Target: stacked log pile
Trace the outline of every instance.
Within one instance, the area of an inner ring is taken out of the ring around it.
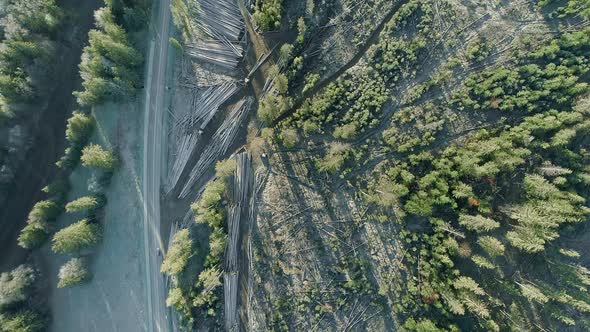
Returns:
[[[229,209],[228,218],[228,242],[224,259],[224,297],[225,323],[227,331],[238,331],[238,299],[239,287],[240,263],[244,264],[246,262],[238,262],[240,243],[242,236],[240,232],[242,222],[251,222],[251,198],[254,178],[251,163],[251,156],[247,153],[241,153],[236,156],[236,169],[234,175],[233,195],[232,204]]]
[[[187,54],[197,59],[226,68],[231,69],[236,68],[244,53],[242,42],[240,36],[245,28],[245,25],[238,6],[236,0],[197,0],[193,11],[196,13],[196,20],[197,26],[201,34],[193,39],[195,40],[185,48]]]
[[[194,151],[201,133],[208,125],[220,108],[222,104],[238,91],[238,87],[236,83],[231,81],[207,88],[198,98],[193,99],[192,111],[174,122],[174,127],[172,132],[176,134],[176,151],[174,163],[169,173],[166,188],[168,193],[175,188],[184,170]]]
[[[240,127],[247,115],[253,101],[252,97],[248,97],[241,100],[233,107],[228,116],[214,134],[211,140],[201,155],[197,163],[190,173],[188,181],[185,184],[179,196],[181,199],[186,197],[191,191],[194,185],[205,173],[222,155],[226,153],[238,133]]]

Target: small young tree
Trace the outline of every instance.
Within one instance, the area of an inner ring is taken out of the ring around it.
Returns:
[[[271,125],[274,120],[279,116],[280,112],[278,98],[272,94],[266,94],[262,99],[261,97],[260,104],[258,110],[258,116],[265,125]]]
[[[289,61],[292,55],[292,54],[294,47],[292,44],[288,44],[286,43],[282,45],[279,50],[279,57],[284,59],[287,61]]]
[[[294,147],[297,144],[298,140],[298,135],[296,130],[292,128],[286,128],[281,131],[280,136],[282,142],[285,147],[290,148]]]
[[[22,248],[29,249],[35,249],[40,247],[46,241],[49,236],[45,224],[35,222],[26,225],[21,231],[18,237],[18,243]]]
[[[226,247],[227,241],[227,234],[221,229],[215,229],[210,233],[209,240],[209,253],[207,257],[204,266],[211,267],[217,265],[221,260],[222,255]]]
[[[61,213],[61,209],[56,202],[48,200],[44,200],[36,203],[33,207],[28,216],[28,223],[46,222],[54,219]]]
[[[346,159],[351,148],[350,144],[346,144],[338,142],[332,142],[330,146],[329,150],[326,156],[320,160],[316,162],[316,166],[320,172],[326,172],[333,174],[340,170],[344,163]]]
[[[167,297],[166,302],[167,307],[172,307],[179,311],[182,311],[183,309],[187,304],[186,300],[184,297],[181,289],[176,287],[177,288],[171,288]]]
[[[453,284],[454,288],[458,290],[463,290],[478,295],[485,295],[485,294],[484,290],[480,287],[478,283],[473,280],[472,278],[465,276],[461,276],[455,280]]]
[[[89,248],[97,244],[101,239],[100,227],[98,225],[89,223],[87,219],[84,219],[61,230],[54,235],[52,243],[52,250],[56,253],[70,253],[77,252],[83,249]]]
[[[283,94],[287,92],[289,82],[287,76],[284,74],[279,74],[275,77],[274,86],[279,94]]]
[[[219,270],[215,268],[209,268],[202,271],[199,275],[197,283],[197,286],[201,288],[201,291],[194,300],[193,304],[199,307],[211,303],[215,300],[213,296],[215,289],[221,285],[220,274]]]
[[[236,161],[234,158],[230,158],[225,160],[217,162],[216,166],[215,167],[216,172],[216,176],[221,178],[225,178],[229,177],[233,175],[236,168]]]
[[[61,267],[58,274],[59,278],[58,284],[58,288],[64,288],[73,286],[81,283],[88,279],[90,275],[82,259],[80,258],[73,258],[67,262],[63,265]]]
[[[519,287],[520,285],[521,293],[522,295],[529,300],[539,302],[537,303],[543,304],[547,303],[550,299],[538,288],[529,283],[524,284],[522,283],[516,282]]]
[[[110,151],[103,149],[100,145],[92,144],[85,147],[82,151],[82,157],[81,155],[82,164],[87,167],[92,167],[101,168],[107,171],[110,171],[114,169],[116,165],[116,159]]]
[[[350,139],[354,138],[357,134],[358,130],[358,125],[354,122],[352,122],[336,127],[333,133],[334,138],[346,139]]]
[[[192,253],[192,241],[188,229],[184,229],[179,231],[174,235],[171,246],[162,263],[161,272],[176,276],[184,270]]]
[[[473,255],[471,258],[472,260],[478,267],[488,269],[494,269],[495,267],[495,265],[486,258],[482,256],[478,255]]]
[[[221,180],[214,180],[207,184],[200,199],[191,205],[191,207],[195,212],[195,216],[197,223],[207,224],[213,228],[220,227],[223,221],[224,215],[223,211],[217,207],[221,206],[222,196],[226,189],[225,181]]]
[[[68,120],[66,132],[66,138],[75,146],[80,146],[86,143],[92,132],[94,127],[94,118],[87,114],[80,112],[74,112]]]
[[[307,31],[307,25],[306,25],[304,17],[300,17],[297,22],[298,32],[297,39],[296,37],[296,42],[299,44],[303,44]]]
[[[93,196],[85,196],[77,199],[66,204],[65,208],[68,213],[79,212],[79,211],[90,210],[94,209],[99,206],[99,202],[97,198]]]

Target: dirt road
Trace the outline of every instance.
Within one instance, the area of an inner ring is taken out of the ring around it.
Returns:
[[[163,132],[166,70],[169,44],[168,42],[171,16],[170,9],[170,0],[160,0],[153,26],[155,40],[151,41],[146,79],[144,132],[143,169],[142,183],[144,242],[144,256],[146,268],[146,279],[148,332],[157,331],[170,331],[170,315],[165,305],[166,294],[163,276],[160,272],[161,258],[161,250],[164,246],[160,234],[160,195],[163,155],[162,148],[164,137]]]

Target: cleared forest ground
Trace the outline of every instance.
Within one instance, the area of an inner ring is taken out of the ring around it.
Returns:
[[[351,139],[336,138],[325,128],[313,134],[302,134],[305,102],[295,104],[294,113],[281,115],[275,142],[266,151],[269,159],[258,162],[265,165],[256,171],[265,179],[257,197],[258,219],[252,233],[252,290],[254,302],[250,304],[249,319],[253,330],[282,329],[342,331],[352,330],[367,331],[398,330],[403,322],[405,301],[400,295],[410,287],[404,280],[413,279],[420,284],[420,272],[408,270],[408,257],[416,257],[400,234],[403,228],[395,222],[397,211],[387,210],[389,220],[379,220],[366,203],[367,197],[364,187],[376,179],[387,163],[405,162],[407,154],[399,148],[408,141],[433,136],[432,141],[416,150],[435,153],[453,142],[460,142],[479,129],[497,126],[503,116],[493,112],[484,114],[456,108],[437,108],[438,104],[450,103],[469,76],[479,72],[513,66],[516,53],[524,42],[541,43],[556,34],[583,29],[589,22],[575,19],[551,20],[531,1],[421,1],[429,4],[430,11],[400,19],[395,16],[377,39],[398,42],[402,53],[398,59],[388,59],[401,69],[384,82],[388,97],[383,106],[375,110],[375,122]],[[365,5],[380,13],[375,16],[373,11],[339,13],[343,6],[337,0],[331,21],[310,39],[304,51],[306,73],[318,73],[323,81],[350,59],[359,59],[346,70],[303,94],[309,100],[328,92],[331,84],[351,80],[355,84],[356,73],[371,72],[377,68],[371,63],[376,47],[370,47],[365,54],[355,54],[355,48],[366,40],[352,32],[365,31],[365,38],[370,35],[368,27],[375,27],[392,3],[357,1],[354,5]],[[330,148],[336,144],[345,145],[351,151],[343,165],[336,174],[318,171],[318,162],[329,155]],[[288,148],[276,142],[286,141],[280,128],[297,128],[296,145]],[[428,232],[427,219],[415,218],[415,223],[406,227],[417,232]],[[414,41],[423,42],[415,53],[405,58],[403,52]],[[391,132],[395,133],[390,142],[386,142]],[[466,236],[458,232],[457,240]]]

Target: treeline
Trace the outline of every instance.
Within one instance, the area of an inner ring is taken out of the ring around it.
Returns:
[[[173,281],[166,303],[182,314],[182,320],[184,324],[193,328],[197,317],[202,316],[210,317],[216,316],[221,306],[220,298],[222,295],[221,290],[222,258],[227,242],[227,216],[226,205],[229,198],[230,184],[236,165],[235,158],[216,163],[216,178],[207,184],[200,198],[191,207],[194,211],[196,223],[207,225],[210,232],[206,255],[195,248],[188,229],[178,231],[173,238],[171,246],[163,262],[161,270],[171,276]],[[194,271],[195,267],[189,268],[189,258],[197,255],[206,256],[198,275],[193,272],[187,277],[187,271]]]
[[[42,300],[40,299],[39,272],[30,265],[26,264],[17,267],[13,270],[9,272],[0,273],[0,332],[37,332],[46,331],[48,323],[47,311]]]
[[[80,257],[99,243],[102,237],[102,231],[100,223],[100,217],[106,204],[105,190],[118,163],[116,158],[111,151],[105,149],[99,145],[91,144],[86,145],[94,127],[94,121],[93,116],[79,112],[75,112],[68,122],[66,136],[70,144],[65,155],[57,164],[65,170],[53,183],[43,189],[48,195],[47,199],[36,203],[30,213],[26,224],[18,238],[19,245],[27,249],[36,249],[43,245],[52,235],[51,248],[54,253],[71,255],[71,259],[60,268],[58,288],[73,286],[89,279],[90,275],[84,259]],[[92,174],[88,184],[88,194],[67,203],[67,195],[70,189],[69,176],[79,162],[84,166],[92,169]],[[80,220],[56,232],[55,220],[64,212],[79,215]]]
[[[137,49],[137,45],[131,42],[129,34],[144,27],[148,19],[149,5],[148,0],[131,0],[127,1],[107,0],[107,6],[95,11],[96,24],[98,29],[94,29],[89,32],[89,45],[84,50],[80,66],[80,73],[83,80],[84,91],[74,92],[80,106],[93,106],[109,100],[114,101],[119,101],[127,99],[133,96],[142,83],[143,56]]]
[[[300,134],[307,136],[315,133],[318,141],[333,140],[326,146],[324,155],[315,159],[316,170],[342,176],[348,159],[355,157],[358,167],[363,160],[357,157],[357,150],[372,144],[383,144],[373,150],[385,155],[369,177],[356,178],[358,184],[369,183],[359,192],[375,209],[370,217],[383,222],[394,222],[399,226],[404,266],[400,279],[378,289],[380,294],[392,294],[397,301],[391,306],[407,331],[505,331],[590,329],[590,273],[582,262],[583,254],[577,241],[589,216],[590,159],[587,152],[590,147],[590,100],[587,83],[590,59],[590,29],[579,24],[580,31],[572,30],[538,38],[520,37],[509,62],[504,65],[466,75],[448,101],[442,98],[419,102],[458,71],[457,60],[453,59],[427,81],[410,88],[407,95],[399,96],[404,106],[393,115],[392,121],[379,140],[356,141],[367,131],[376,128],[392,87],[415,78],[416,67],[428,54],[430,46],[439,44],[440,31],[433,31],[435,15],[452,16],[453,12],[444,3],[435,9],[430,1],[409,1],[401,7],[368,54],[368,68],[355,68],[305,102],[292,117],[281,123],[276,137],[287,147],[294,146]],[[483,119],[485,127],[452,144],[450,126],[457,114]],[[587,1],[561,1],[553,16],[588,19]],[[485,39],[472,43],[464,54],[467,61],[481,65],[491,53]]]
[[[29,214],[27,224],[22,230],[18,240],[20,247],[33,250],[43,245],[52,236],[51,247],[55,253],[71,255],[71,259],[60,268],[58,287],[69,287],[87,280],[91,277],[84,260],[80,256],[100,242],[102,236],[100,217],[106,204],[105,191],[118,164],[117,158],[112,151],[96,144],[88,144],[96,125],[96,121],[89,107],[110,100],[118,100],[122,91],[132,93],[132,89],[122,90],[122,86],[114,87],[122,79],[132,78],[139,83],[142,57],[130,44],[128,32],[133,32],[145,27],[149,14],[149,2],[141,0],[135,1],[125,1],[107,0],[107,6],[96,11],[95,16],[99,30],[89,31],[90,46],[85,48],[80,67],[86,90],[78,93],[78,101],[83,110],[74,112],[68,121],[65,135],[68,143],[65,153],[56,164],[61,170],[56,179],[42,190],[48,195],[46,199],[36,203]],[[88,194],[68,203],[67,196],[70,189],[69,176],[80,163],[93,171],[88,184]],[[64,212],[80,215],[79,221],[56,232],[55,220]],[[114,94],[110,93],[110,89],[119,90]]]
[[[419,257],[411,255],[405,257],[413,266],[413,275],[421,275],[420,282],[408,280],[407,293],[403,295],[400,311],[411,316],[445,317],[440,322],[453,322],[457,316],[468,316],[472,325],[484,330],[528,329],[542,321],[543,326],[559,329],[566,325],[578,325],[586,329],[589,325],[590,299],[588,292],[587,270],[576,262],[581,254],[567,246],[568,241],[558,241],[562,232],[574,237],[578,224],[587,220],[590,210],[587,205],[590,174],[587,166],[590,161],[583,151],[590,143],[587,138],[590,131],[589,97],[585,97],[571,110],[545,112],[525,118],[521,124],[505,131],[481,131],[462,144],[451,146],[437,155],[424,152],[388,168],[379,169],[376,174],[382,174],[372,186],[371,202],[396,212],[388,218],[409,224],[425,221],[430,224],[429,232],[402,231],[409,248],[419,248]],[[522,269],[534,253],[534,269]],[[529,309],[530,305],[544,314],[537,318]],[[506,312],[510,312],[511,320],[502,320]]]
[[[304,70],[303,52],[304,48],[304,44],[308,39],[310,32],[304,17],[300,17],[297,22],[297,34],[293,44],[286,43],[281,46],[278,53],[279,57],[278,64],[272,65],[265,74],[267,81],[265,88],[266,92],[262,97],[259,103],[257,114],[260,121],[267,126],[272,126],[280,117],[293,107],[293,97],[290,92],[293,87],[293,83],[301,80]],[[281,142],[286,146],[290,148],[294,146],[299,140],[297,132],[291,128],[283,126],[278,136]],[[319,76],[313,75],[305,78],[305,85],[302,89],[305,91],[312,88],[319,80]]]
[[[57,6],[54,0],[34,0],[30,1],[12,0],[5,3],[6,7],[1,9],[0,16],[0,37],[2,41],[0,46],[0,120],[13,116],[16,104],[26,103],[31,101],[35,96],[35,89],[31,74],[36,61],[49,57],[50,41],[54,36],[63,16],[61,9]]]
[[[565,32],[539,46],[524,39],[515,55],[511,67],[489,69],[468,76],[450,101],[435,106],[429,103],[400,110],[396,126],[384,132],[384,142],[394,150],[396,158],[381,164],[373,172],[374,179],[370,181],[367,201],[376,206],[375,219],[399,223],[406,253],[404,257],[408,274],[401,283],[404,287],[390,286],[399,301],[394,310],[406,320],[404,327],[409,331],[500,330],[565,330],[571,326],[585,331],[590,328],[589,272],[580,261],[582,255],[575,242],[589,216],[590,161],[587,151],[590,146],[590,99],[587,79],[590,45],[590,30],[584,27],[581,31]],[[499,125],[476,131],[465,139],[438,150],[431,149],[434,143],[444,139],[440,134],[445,128],[444,109],[458,109],[464,112],[484,114],[502,114],[506,119]]]

